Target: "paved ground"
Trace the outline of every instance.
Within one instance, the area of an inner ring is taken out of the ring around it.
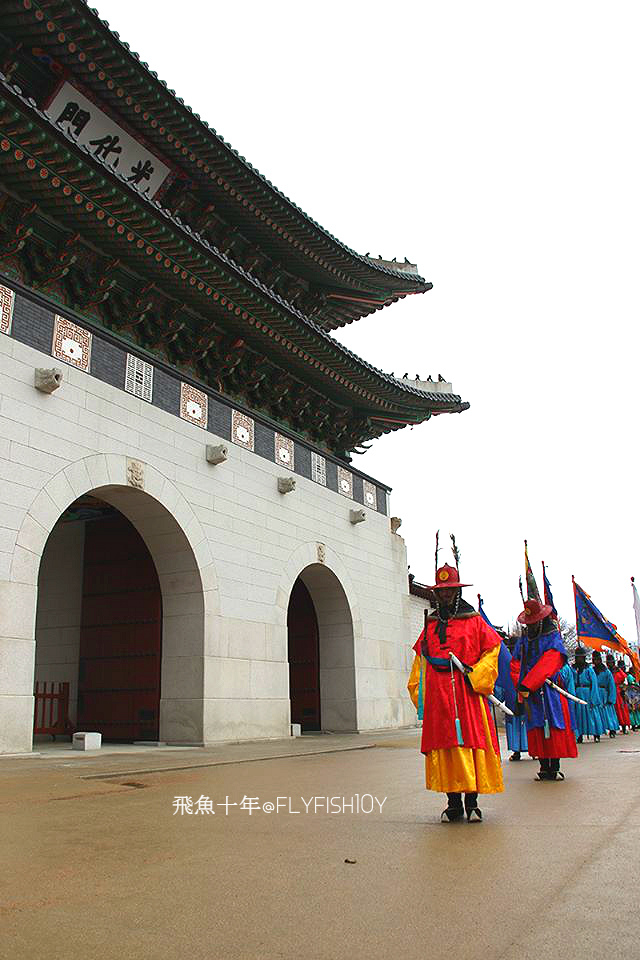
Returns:
[[[565,784],[533,783],[534,761],[505,764],[506,793],[483,799],[484,824],[440,825],[441,797],[424,792],[416,732],[363,737],[326,737],[185,751],[140,751],[94,757],[66,752],[25,759],[0,759],[0,954],[4,959],[179,960],[275,960],[281,958],[372,960],[477,960],[584,959],[601,954],[612,960],[639,956],[638,853],[640,849],[640,733],[584,747],[579,761],[567,761]],[[292,812],[254,812],[217,806],[215,815],[174,814],[175,796],[208,797],[216,804],[254,796],[263,804],[290,796]],[[386,800],[381,811],[352,813],[305,812],[304,802],[318,796],[350,799],[358,794]]]

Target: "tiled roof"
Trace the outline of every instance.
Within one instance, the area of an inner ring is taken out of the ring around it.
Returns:
[[[299,246],[309,253],[308,268],[314,270],[328,269],[327,280],[334,274],[344,283],[356,287],[361,283],[388,292],[388,303],[409,293],[422,293],[432,286],[421,277],[376,261],[354,251],[309,216],[194,112],[109,26],[85,0],[3,0],[4,11],[0,10],[0,21],[7,32],[39,45],[87,84],[96,86],[103,71],[100,64],[107,64],[116,79],[110,82],[112,105],[125,112],[130,123],[140,125],[143,111],[150,110],[162,118],[161,130],[167,129],[163,148],[173,150],[174,161],[195,177],[203,177],[202,169],[209,170],[205,160],[232,170],[248,197],[258,195],[261,206],[302,241]],[[334,325],[350,322],[353,317],[337,312]],[[306,250],[306,243],[315,244],[315,252],[322,250],[321,258]],[[377,309],[360,305],[360,316]],[[181,153],[173,148],[179,140],[183,146]],[[271,239],[275,243],[285,243],[275,234]],[[198,153],[198,164],[187,161]]]
[[[82,146],[76,143],[72,137],[52,121],[49,116],[39,109],[32,99],[24,96],[21,90],[9,82],[0,74],[0,88],[5,90],[22,104],[24,108],[49,129],[55,138],[66,142],[71,150],[84,155],[85,161],[101,175],[118,181],[120,190],[125,191],[133,205],[144,206],[184,235],[190,244],[194,244],[224,267],[227,272],[241,279],[243,284],[251,287],[274,304],[308,333],[310,342],[314,342],[319,346],[323,344],[355,374],[359,371],[370,375],[386,388],[383,396],[395,395],[395,402],[401,405],[403,395],[406,402],[413,397],[421,409],[430,409],[433,413],[446,412],[460,412],[469,406],[457,395],[425,391],[411,385],[410,381],[399,380],[377,368],[361,358],[338,342],[325,330],[219,250],[211,245],[190,227],[165,209],[159,201],[147,197],[135,190],[117,170],[103,166]]]

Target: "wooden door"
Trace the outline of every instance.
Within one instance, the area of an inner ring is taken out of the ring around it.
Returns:
[[[131,523],[121,514],[115,511],[107,517],[86,522],[78,695],[78,729],[101,732],[106,741],[158,740],[159,726],[162,615],[160,587],[155,567],[146,545]]]
[[[300,723],[303,731],[321,730],[320,705],[319,639],[317,619],[312,599],[305,586],[299,578],[294,585],[289,602],[288,615],[288,642],[291,710],[291,723]]]

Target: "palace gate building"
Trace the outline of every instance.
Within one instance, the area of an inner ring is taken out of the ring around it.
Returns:
[[[422,600],[409,592],[405,545],[390,514],[388,486],[356,469],[350,455],[381,434],[467,407],[448,384],[399,380],[373,367],[335,341],[333,330],[430,287],[414,266],[360,256],[305,214],[205,123],[81,0],[2,0],[0,21],[0,753],[30,752],[35,733],[98,729],[105,739],[186,744],[288,736],[293,722],[306,731],[351,731],[407,725],[415,719],[405,692],[409,650]]]

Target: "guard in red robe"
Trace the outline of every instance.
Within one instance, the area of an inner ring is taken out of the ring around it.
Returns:
[[[627,680],[626,672],[615,662],[615,657],[611,654],[607,654],[606,659],[607,666],[612,673],[616,684],[617,692],[615,708],[617,717],[623,734],[627,734],[627,729],[630,724],[630,716],[628,706],[623,695],[623,688]]]
[[[577,758],[577,748],[567,700],[545,682],[550,679],[562,685],[557,675],[568,660],[562,638],[551,616],[552,607],[532,598],[526,601],[524,610],[518,617],[518,621],[526,627],[526,634],[519,638],[514,649],[511,666],[512,676],[520,701],[524,703],[527,727],[528,751],[532,757],[539,759],[540,769],[537,775],[538,780],[564,780],[564,775],[560,770],[560,759],[566,757]]]
[[[424,708],[421,751],[425,756],[426,789],[447,793],[448,804],[440,819],[450,821],[461,820],[466,812],[468,821],[482,821],[482,814],[477,804],[478,793],[500,793],[503,789],[501,765],[496,731],[485,697],[492,692],[497,675],[500,637],[461,596],[461,588],[469,585],[460,583],[457,569],[446,564],[437,570],[433,592],[436,613],[431,615],[425,610],[425,627],[414,647],[415,657],[408,688],[415,706]],[[468,672],[463,673],[451,663],[450,652],[454,654]]]

